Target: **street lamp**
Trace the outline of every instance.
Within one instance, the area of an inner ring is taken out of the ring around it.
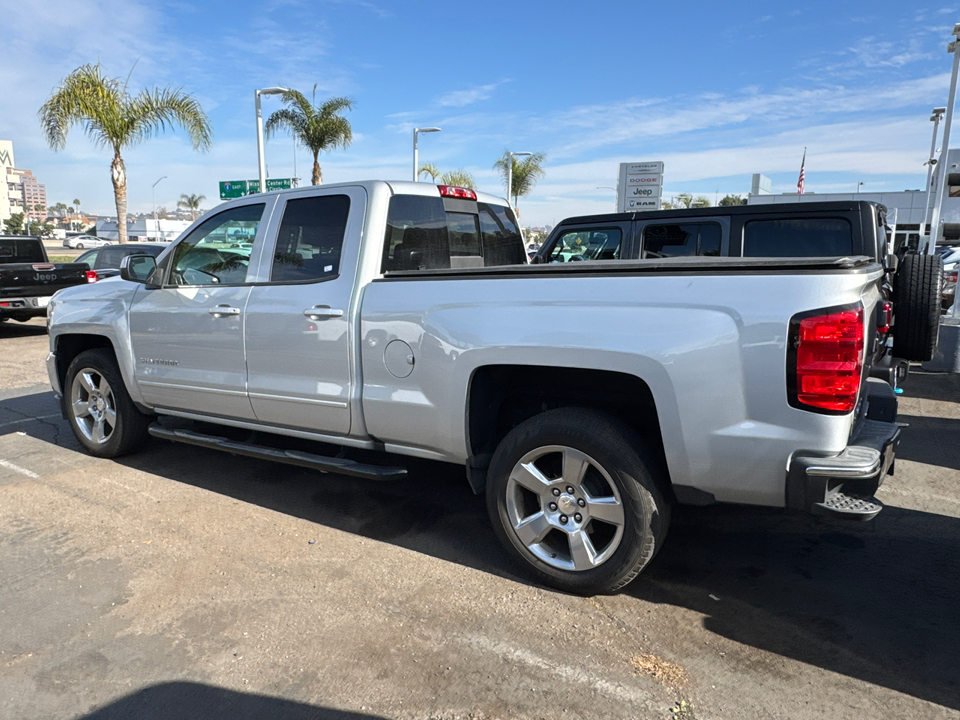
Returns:
[[[932,140],[930,153],[928,161],[925,163],[928,167],[927,184],[927,191],[922,222],[921,235],[925,236],[927,245],[929,245],[930,233],[927,229],[928,227],[927,222],[933,186],[933,174],[934,168],[938,161],[936,157],[936,143],[939,124],[946,110],[943,106],[933,109],[930,119],[934,124]]]
[[[507,193],[508,207],[511,203],[512,183],[513,158],[516,156],[530,156],[534,154],[531,152],[508,152],[508,166],[507,189]]]
[[[258,164],[260,188],[261,193],[266,191],[266,173],[264,153],[264,147],[263,125],[260,95],[269,95],[282,94],[288,92],[288,88],[278,87],[271,87],[269,88],[255,90],[256,123],[258,158]]]
[[[861,186],[866,183],[862,182],[858,182],[856,188],[856,193],[859,193],[860,189],[860,185]]]
[[[955,102],[957,81],[960,68],[960,54],[956,37],[960,35],[960,23],[954,25],[952,33],[956,38],[947,45],[948,53],[953,53],[954,59],[945,116],[941,156],[949,159],[949,141]],[[940,223],[941,209],[944,192],[947,169],[947,162],[939,162],[936,199],[934,203],[930,229],[930,234],[926,250],[927,254],[934,255],[935,247],[940,234]]]
[[[429,133],[441,131],[441,128],[435,127],[430,127],[426,128],[413,128],[413,181],[417,183],[419,174],[418,169],[418,133]]]
[[[167,176],[163,176],[156,181],[152,186],[153,209],[154,227],[154,239],[157,239],[158,233],[158,224],[156,208],[155,197],[155,187],[161,180],[166,179]]]

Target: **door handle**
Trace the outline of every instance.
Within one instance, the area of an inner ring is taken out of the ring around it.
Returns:
[[[312,320],[318,320],[338,317],[342,317],[345,312],[341,309],[335,309],[328,306],[314,306],[314,307],[306,309],[302,312],[306,317]]]
[[[222,304],[208,309],[208,313],[218,318],[234,316],[239,316],[241,312],[239,308],[230,306],[225,304]]]

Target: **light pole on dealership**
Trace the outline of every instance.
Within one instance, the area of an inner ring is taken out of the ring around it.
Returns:
[[[949,159],[949,141],[955,102],[958,73],[960,69],[960,50],[956,36],[960,36],[960,22],[954,26],[952,33],[955,37],[948,45],[947,50],[954,55],[954,59],[945,117],[941,156],[944,160]],[[947,162],[941,160],[938,164],[937,173],[937,191],[933,209],[927,253],[931,255],[935,253],[935,247],[940,234],[940,226],[941,210],[947,171]]]
[[[517,156],[531,156],[533,152],[508,152],[508,166],[507,189],[507,196],[508,206],[511,206],[512,182],[513,158]],[[513,208],[515,213],[517,209]]]
[[[929,245],[931,232],[927,232],[928,225],[927,223],[933,186],[933,175],[934,169],[938,161],[936,157],[936,144],[938,133],[939,124],[947,108],[939,107],[933,109],[930,119],[934,124],[930,153],[927,163],[928,168],[927,183],[927,190],[921,227],[921,235],[925,236],[927,245]]]
[[[413,181],[418,182],[419,171],[418,164],[418,134],[423,133],[441,132],[441,128],[435,127],[429,127],[427,128],[413,128]]]
[[[166,179],[167,176],[163,176],[156,181],[152,186],[153,211],[154,227],[154,239],[158,239],[157,238],[159,234],[155,198],[155,187],[161,180]]]
[[[282,94],[288,92],[288,88],[278,87],[271,87],[269,88],[255,90],[256,125],[257,139],[258,161],[259,180],[260,186],[259,190],[261,193],[266,191],[266,170],[264,152],[264,136],[263,123],[261,109],[261,95],[265,95]]]

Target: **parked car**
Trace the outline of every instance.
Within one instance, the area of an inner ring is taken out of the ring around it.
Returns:
[[[113,244],[112,241],[106,239],[88,235],[79,235],[66,238],[63,242],[63,246],[74,249],[95,248]]]
[[[958,263],[953,263],[949,269],[944,268],[944,284],[941,299],[941,307],[944,312],[949,311],[955,303],[958,278]]]
[[[86,251],[75,260],[79,263],[86,263],[90,269],[87,274],[88,282],[93,282],[118,275],[122,259],[130,255],[148,255],[156,258],[166,249],[170,247],[170,243],[139,242],[106,246]]]
[[[510,554],[543,582],[574,593],[616,592],[650,563],[665,539],[673,503],[744,502],[864,521],[882,511],[874,492],[892,470],[900,433],[894,388],[870,374],[889,333],[889,303],[884,299],[885,267],[871,257],[797,258],[709,257],[529,265],[514,213],[501,198],[470,190],[424,183],[368,181],[301,188],[235,199],[204,216],[157,258],[135,255],[122,259],[119,279],[61,291],[50,302],[48,377],[80,446],[106,459],[135,451],[148,436],[377,481],[404,477],[403,456],[461,464],[472,490],[485,493],[493,530]],[[249,227],[254,252],[225,249],[219,237]],[[873,241],[879,207],[866,203],[856,208]]]
[[[80,263],[50,263],[42,239],[37,237],[19,236],[0,236],[0,323],[9,319],[25,322],[34,317],[46,315],[48,305],[53,294],[62,288],[85,283],[86,266]]]

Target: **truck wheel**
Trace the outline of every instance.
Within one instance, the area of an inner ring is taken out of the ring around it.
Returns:
[[[80,353],[67,368],[62,402],[66,416],[77,439],[89,453],[98,457],[111,458],[130,453],[142,445],[148,436],[147,429],[149,418],[138,410],[129,397],[113,355],[107,350],[97,348]]]
[[[893,356],[907,360],[923,362],[931,360],[936,352],[938,339],[943,281],[942,263],[940,257],[923,254],[907,254],[903,258],[894,279],[893,295],[895,319],[893,331]]]
[[[490,465],[487,486],[487,507],[496,535],[510,554],[531,570],[543,582],[564,591],[585,595],[616,592],[635,578],[659,550],[669,524],[670,508],[654,476],[658,466],[650,452],[629,427],[602,413],[582,408],[560,408],[537,415],[511,430],[497,448]]]

